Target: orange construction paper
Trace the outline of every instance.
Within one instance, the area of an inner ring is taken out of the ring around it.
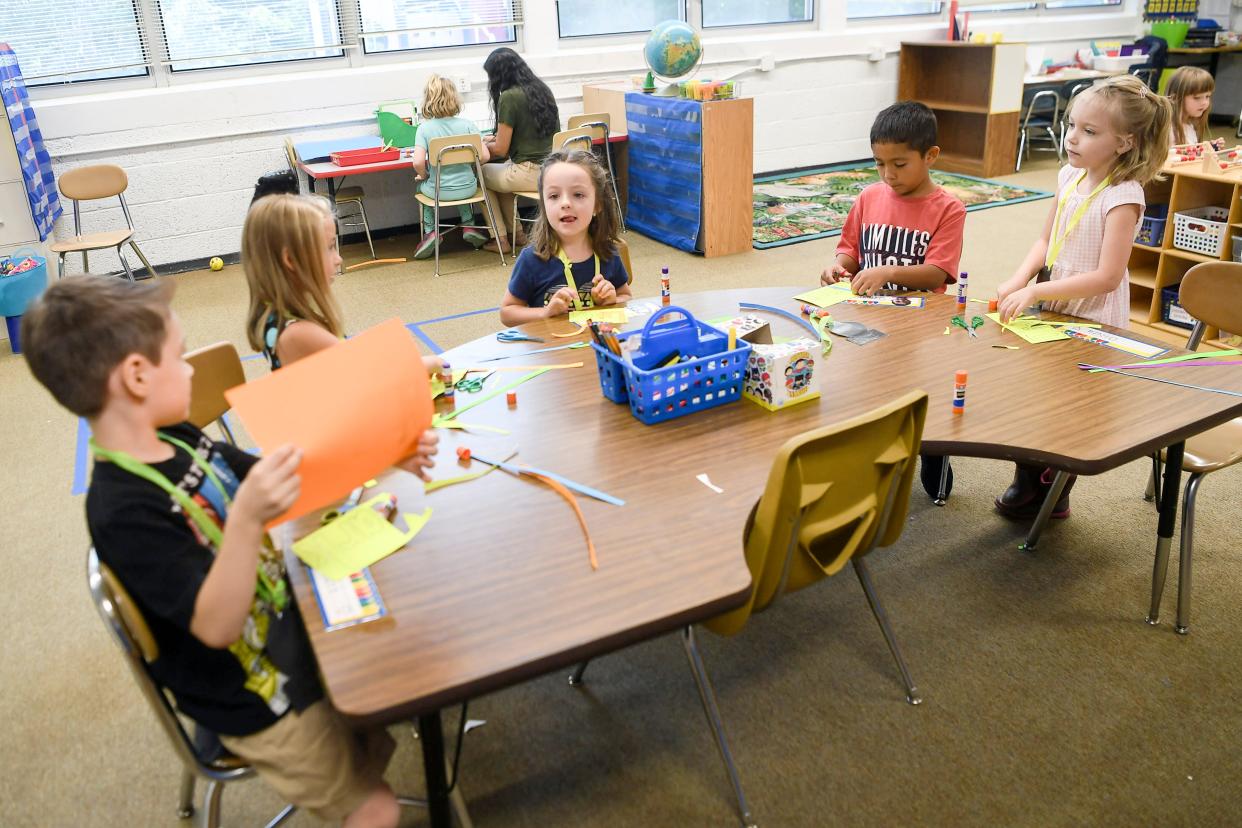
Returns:
[[[226,391],[226,397],[264,454],[288,442],[302,449],[300,496],[290,509],[271,524],[291,520],[340,500],[355,488],[413,453],[422,432],[430,426],[433,410],[427,373],[415,340],[399,320],[394,318],[271,374]]]

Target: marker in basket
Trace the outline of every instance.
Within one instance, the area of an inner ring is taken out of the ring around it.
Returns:
[[[671,303],[671,294],[668,267],[661,267],[660,287],[661,291],[661,301],[663,306],[669,306]]]
[[[964,414],[966,392],[967,378],[968,371],[960,370],[955,373],[954,395],[952,403],[952,412],[955,416]]]
[[[736,349],[737,331],[735,326],[730,326],[728,330],[728,350],[732,351]]]

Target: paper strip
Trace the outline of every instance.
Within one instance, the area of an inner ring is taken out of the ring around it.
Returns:
[[[721,494],[725,491],[712,483],[706,473],[695,476],[697,480],[710,489],[719,494]]]
[[[482,394],[467,404],[447,413],[439,415],[441,422],[454,419],[459,415],[481,404],[490,400],[503,393],[545,373],[549,369],[539,368],[505,385]]]

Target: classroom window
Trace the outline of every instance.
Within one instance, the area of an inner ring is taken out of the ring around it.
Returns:
[[[938,15],[944,4],[938,0],[847,0],[846,7],[847,19],[923,15]]]
[[[1047,9],[1066,8],[1074,8],[1096,6],[1109,6],[1120,5],[1123,0],[1047,0],[1044,5]]]
[[[1034,2],[1009,2],[975,6],[973,5],[962,9],[972,14],[991,12],[1007,12],[1022,11],[1036,9],[1038,4]]]
[[[648,32],[659,22],[670,19],[685,20],[685,3],[681,0],[631,0],[626,5],[624,15],[619,15],[614,7],[596,0],[557,0],[558,32],[561,38],[641,32]]]
[[[158,0],[159,21],[164,34],[170,66],[173,72],[284,61],[342,56],[340,22],[335,0]]]
[[[812,21],[814,17],[814,0],[702,0],[702,24],[704,28],[712,27]]]
[[[363,48],[366,53],[386,52],[468,45],[512,43],[516,41],[516,25],[522,22],[521,0],[359,0]]]
[[[97,0],[84,4],[79,0],[0,0],[0,42],[7,41],[16,54],[26,85],[32,86],[147,75],[147,53],[141,36],[133,0]]]

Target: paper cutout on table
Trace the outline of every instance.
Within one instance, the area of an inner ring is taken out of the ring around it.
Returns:
[[[319,605],[321,617],[325,626],[325,631],[331,631],[378,619],[387,615],[387,610],[368,567],[337,580],[330,579],[314,569],[310,570],[312,587]]]
[[[1104,330],[1092,330],[1085,327],[1069,327],[1062,329],[1071,337],[1095,344],[1101,345],[1144,358],[1151,358],[1167,352],[1168,348],[1150,344]]]
[[[1008,323],[1001,323],[999,312],[987,313],[987,317],[998,324],[1003,328],[1017,335],[1028,343],[1035,344],[1068,339],[1069,335],[1059,326],[1042,324],[1040,320],[1027,316],[1019,316],[1011,318]]]
[[[362,483],[364,488],[371,488],[378,485],[378,481],[373,478]]]
[[[404,533],[387,520],[373,506],[390,498],[389,494],[381,494],[341,515],[327,524],[295,542],[292,547],[295,554],[310,567],[332,580],[339,580],[380,560],[410,542],[430,519],[432,512],[429,507],[420,515],[408,513],[403,514],[408,529]]]
[[[696,479],[704,485],[718,494],[724,493],[724,490],[711,482],[709,476],[705,473],[696,476]]]
[[[482,393],[467,404],[459,406],[452,411],[436,415],[441,421],[456,419],[458,415],[494,398],[499,395],[516,387],[547,372],[547,368],[538,368],[525,375],[506,384]]]
[[[226,397],[255,441],[265,454],[288,442],[302,450],[300,495],[291,508],[271,523],[291,520],[342,499],[352,489],[414,453],[424,430],[431,425],[432,407],[428,378],[418,347],[400,320],[394,318],[301,360],[226,392]]]
[[[1219,351],[1200,352],[1146,361],[1140,364],[1119,366],[1094,366],[1089,369],[1092,373],[1103,371],[1109,368],[1128,368],[1153,366],[1177,363],[1195,360],[1200,360],[1213,357],[1242,355],[1242,350],[1236,349],[1224,349]]]
[[[574,330],[567,332],[550,332],[549,336],[553,338],[571,338],[581,335],[586,332],[586,328],[582,323],[574,322],[571,318],[570,322],[574,325]]]
[[[624,324],[630,319],[625,307],[597,307],[588,309],[572,311],[569,314],[569,321],[576,324],[584,324],[589,320],[599,323],[606,322],[612,324]]]
[[[855,296],[843,300],[844,304],[852,305],[898,307],[913,308],[923,308],[925,304],[925,299],[920,297],[897,296],[887,295],[876,295],[867,297]]]
[[[838,282],[833,284],[820,287],[795,296],[794,299],[821,307],[828,307],[855,297],[848,282]]]

